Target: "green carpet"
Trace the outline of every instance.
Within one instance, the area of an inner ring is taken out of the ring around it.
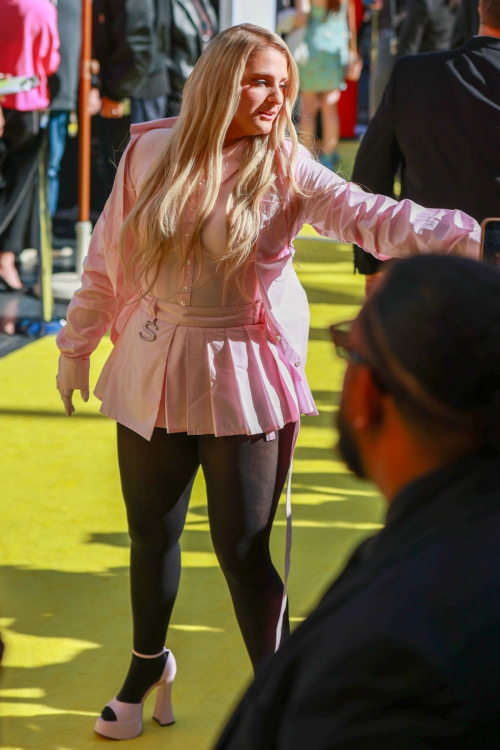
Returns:
[[[0,678],[1,749],[6,750],[77,750],[105,745],[106,741],[93,733],[94,716],[117,691],[127,665],[131,639],[127,578],[128,540],[116,465],[114,423],[98,414],[98,403],[93,397],[88,405],[76,400],[77,415],[69,421],[64,415],[55,384],[57,353],[53,338],[42,339],[0,360],[0,413],[2,445],[2,543],[0,549],[0,627],[7,646]],[[343,366],[336,358],[326,330],[329,324],[353,317],[363,296],[361,279],[352,275],[351,250],[328,241],[297,240],[300,275],[312,305],[311,338],[307,373],[321,413],[318,418],[304,418],[294,463],[293,487],[294,529],[290,591],[292,622],[297,624],[312,608],[355,544],[379,526],[384,507],[374,489],[353,479],[333,456],[334,434],[331,423],[341,387]],[[211,746],[239,694],[250,679],[250,668],[234,618],[227,590],[212,550],[207,523],[203,479],[198,477],[183,538],[183,576],[167,645],[175,652],[180,670],[174,688],[175,726],[163,729],[151,720],[152,698],[146,704],[144,733],[133,745],[138,750],[166,747],[170,750],[205,750]],[[281,505],[273,534],[273,558],[282,570],[286,518]],[[94,381],[111,347],[107,338],[92,359],[92,376]]]

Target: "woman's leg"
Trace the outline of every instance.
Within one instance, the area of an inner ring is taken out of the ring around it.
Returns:
[[[134,649],[141,654],[152,655],[160,653],[164,646],[168,624],[177,594],[181,568],[179,539],[183,529],[193,483],[199,466],[198,451],[198,438],[181,433],[168,435],[165,429],[155,428],[150,442],[118,423],[118,454],[123,494],[126,506],[131,542],[131,562],[130,573],[134,634]],[[135,703],[140,701],[146,689],[159,678],[164,665],[164,659],[143,659],[133,656],[128,676],[118,697],[121,701]]]
[[[340,124],[338,110],[338,103],[341,93],[339,89],[320,95],[321,105],[322,129],[322,149],[326,154],[330,154],[336,151],[338,145],[340,132]]]
[[[5,125],[3,140],[7,153],[6,161],[3,167],[6,184],[0,193],[0,225],[4,226],[0,238],[0,278],[14,289],[21,289],[23,285],[16,267],[16,259],[31,240],[31,229],[33,221],[33,215],[37,210],[37,197],[36,193],[38,166],[38,150],[41,144],[39,133],[39,112],[21,112],[13,110],[5,110]]]
[[[318,95],[314,92],[301,91],[300,95],[301,101],[299,125],[299,130],[301,135],[301,139],[305,146],[312,149],[316,144],[317,116],[319,109],[319,102]]]
[[[294,428],[293,422],[278,432],[275,441],[265,441],[264,436],[236,436],[224,437],[204,436],[200,438],[200,457],[207,486],[208,508],[212,538],[215,551],[228,584],[240,629],[254,669],[274,651],[283,591],[282,581],[271,560],[269,541],[274,517],[289,467]],[[289,633],[288,617],[284,617],[283,636]]]
[[[47,188],[49,215],[54,218],[57,209],[60,185],[59,176],[61,164],[65,151],[70,111],[56,111],[51,113],[48,127],[49,129],[49,151],[47,169]]]

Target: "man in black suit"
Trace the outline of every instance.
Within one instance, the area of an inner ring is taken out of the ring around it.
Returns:
[[[418,256],[392,266],[351,327],[333,327],[337,349],[349,358],[338,416],[340,452],[356,475],[372,479],[390,504],[384,529],[356,549],[345,569],[310,616],[260,670],[216,746],[216,750],[425,750],[443,748],[488,750],[500,747],[500,347],[500,271],[461,257]]]
[[[94,54],[100,65],[99,86],[102,97],[101,116],[97,123],[99,130],[102,165],[100,176],[106,198],[110,194],[116,173],[116,167],[128,142],[131,123],[155,120],[166,116],[172,92],[168,68],[170,50],[171,1],[165,0],[93,0],[93,44]]]
[[[352,177],[353,181],[376,193],[393,195],[395,174],[401,169],[401,198],[409,198],[424,206],[461,209],[480,222],[486,217],[500,215],[500,149],[498,145],[500,124],[500,0],[481,0],[479,7],[481,19],[480,35],[471,39],[459,49],[406,57],[397,62],[381,103],[360,145]],[[381,262],[355,247],[355,266],[362,274],[373,274],[381,270]]]
[[[179,106],[182,95],[182,90],[198,59],[205,48],[218,31],[218,20],[210,0],[170,0],[172,21],[170,30],[171,42],[171,50],[169,60],[169,67],[174,99]]]

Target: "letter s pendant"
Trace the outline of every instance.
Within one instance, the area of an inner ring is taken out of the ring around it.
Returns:
[[[157,319],[151,320],[153,321],[148,321],[141,326],[147,335],[146,337],[141,331],[139,334],[142,339],[146,341],[150,342],[154,341],[157,337],[152,329],[157,331],[159,327],[155,324]]]

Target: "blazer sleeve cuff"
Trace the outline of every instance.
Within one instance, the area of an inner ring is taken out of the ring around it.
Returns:
[[[61,354],[59,358],[59,362],[57,378],[58,390],[66,388],[85,391],[89,391],[89,378],[90,362],[89,358],[69,358]]]

